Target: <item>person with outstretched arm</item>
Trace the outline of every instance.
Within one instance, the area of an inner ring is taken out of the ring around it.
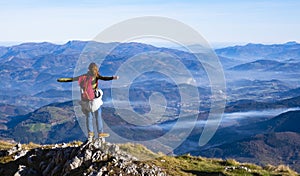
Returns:
[[[91,63],[88,68],[88,72],[85,74],[72,78],[60,78],[56,81],[61,82],[67,82],[78,81],[80,87],[81,95],[81,103],[80,101],[82,111],[83,113],[86,117],[86,121],[88,132],[88,141],[92,141],[94,137],[93,122],[93,118],[97,119],[96,120],[96,124],[97,128],[98,138],[102,138],[107,137],[110,135],[108,133],[104,133],[103,130],[102,116],[101,114],[102,112],[100,107],[103,103],[101,98],[103,93],[101,89],[98,89],[98,80],[108,81],[111,80],[116,80],[120,78],[117,76],[101,76],[99,72],[98,66],[94,63]]]

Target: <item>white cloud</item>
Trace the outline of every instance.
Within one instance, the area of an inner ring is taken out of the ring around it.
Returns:
[[[260,111],[253,111],[241,112],[225,113],[223,116],[223,120],[236,120],[246,118],[266,117],[273,117],[281,114],[286,112],[300,110],[299,106],[294,108],[282,109],[271,109]]]

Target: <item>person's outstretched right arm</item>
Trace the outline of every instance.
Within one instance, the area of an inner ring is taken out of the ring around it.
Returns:
[[[71,78],[58,78],[57,81],[60,82],[69,82],[78,81],[79,77],[78,75],[77,77]]]

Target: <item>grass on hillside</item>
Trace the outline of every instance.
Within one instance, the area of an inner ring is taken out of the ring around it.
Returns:
[[[15,144],[11,143],[6,141],[0,140],[0,150],[6,150],[11,148],[17,144]]]
[[[287,166],[283,165],[276,166],[268,165],[264,167],[249,163],[240,163],[233,159],[224,160],[220,159],[208,158],[192,156],[188,155],[176,156],[167,156],[161,153],[158,154],[153,152],[140,144],[124,143],[126,144],[118,144],[121,150],[125,151],[139,159],[143,162],[150,164],[154,164],[162,168],[168,175],[179,176],[202,175],[220,175],[237,176],[241,175],[248,176],[256,175],[269,176],[277,175],[286,176],[294,176],[299,175]],[[32,143],[27,144],[22,144],[22,148],[29,150],[29,149],[40,148],[51,148],[55,145],[40,145]],[[11,143],[4,141],[0,141],[0,150],[7,150],[15,146],[16,144]],[[13,156],[2,156],[0,159],[0,163],[5,163],[9,162],[13,160]],[[59,146],[79,146],[83,143],[80,141],[76,141],[66,144],[59,144]],[[247,168],[247,172],[244,168]],[[238,169],[231,169],[236,168]]]
[[[50,131],[51,130],[51,126],[50,124],[42,123],[39,123],[35,124],[28,124],[27,126],[29,127],[29,131],[32,132],[46,131]]]
[[[168,175],[178,176],[201,175],[219,175],[238,176],[242,175],[245,176],[260,175],[264,176],[273,175],[290,176],[294,176],[299,175],[295,171],[291,170],[288,166],[280,166],[274,167],[276,166],[265,168],[249,163],[240,163],[232,159],[226,160],[197,157],[188,155],[179,156],[175,157],[167,156],[160,157],[152,161],[147,161],[161,167],[165,169]],[[251,169],[247,171],[241,168],[246,168]],[[230,170],[234,167],[239,169]],[[226,168],[230,168],[227,171]]]
[[[50,149],[54,147],[55,146],[54,144],[46,145],[41,145],[30,142],[31,143],[26,144],[22,144],[22,149],[27,150],[31,150],[37,148]],[[0,152],[3,151],[9,150],[10,149],[17,145],[17,143],[11,143],[6,141],[0,140]],[[13,160],[14,155],[11,155],[7,156],[0,156],[0,163],[4,164],[14,160],[14,158]],[[66,146],[79,146],[83,143],[80,141],[75,141],[65,144]],[[63,146],[64,144],[60,144],[60,146]]]
[[[119,144],[121,150],[125,151],[146,162],[150,164],[154,164],[161,167],[166,171],[168,175],[178,176],[201,175],[221,175],[236,176],[245,175],[243,176],[261,175],[265,176],[272,175],[294,176],[299,175],[288,167],[283,165],[275,166],[270,165],[263,167],[254,164],[248,163],[240,163],[233,159],[224,160],[220,159],[208,158],[192,156],[188,155],[178,156],[167,156],[161,153],[158,154],[153,152],[142,145],[138,144],[127,143],[125,144]],[[239,169],[229,170],[234,167]],[[247,171],[242,168],[247,168]],[[228,170],[225,169],[228,168]]]
[[[140,144],[128,143],[124,143],[126,144],[119,144],[120,149],[130,154],[140,160],[151,160],[151,159],[159,157],[163,155],[162,153],[158,154],[153,152],[142,145]]]

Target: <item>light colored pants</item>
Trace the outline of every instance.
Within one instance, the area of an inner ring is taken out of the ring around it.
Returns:
[[[103,133],[103,126],[102,117],[102,113],[101,106],[99,109],[93,112],[88,112],[84,113],[86,117],[86,121],[88,132],[94,132],[93,127],[93,118],[95,118],[96,119],[97,133]]]

